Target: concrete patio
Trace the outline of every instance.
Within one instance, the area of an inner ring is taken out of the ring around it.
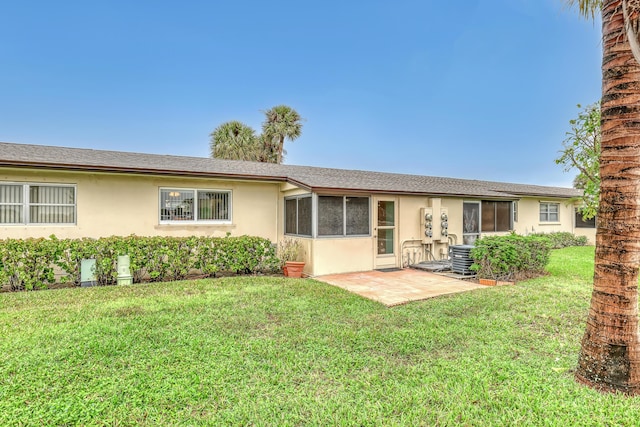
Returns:
[[[488,287],[470,281],[453,278],[442,275],[424,271],[411,269],[404,269],[395,271],[374,271],[340,274],[318,276],[313,279],[336,286],[383,304],[389,307],[415,301],[436,297],[442,295],[463,292]]]

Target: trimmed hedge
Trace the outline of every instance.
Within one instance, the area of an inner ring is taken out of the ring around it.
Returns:
[[[12,239],[0,240],[0,286],[14,290],[46,289],[57,282],[80,285],[80,264],[82,259],[96,259],[96,274],[98,285],[113,285],[117,282],[116,256],[128,254],[130,258],[130,267],[134,282],[148,281],[181,280],[195,270],[203,275],[215,277],[219,273],[236,273],[240,274],[265,273],[277,271],[280,263],[277,257],[275,245],[265,238],[247,236],[218,238],[214,237],[140,237],[132,235],[127,237],[112,237],[96,239],[57,239],[54,235],[47,239]]]
[[[549,260],[550,251],[552,246],[550,240],[545,236],[532,235],[524,236],[511,234],[504,236],[490,236],[476,240],[475,246],[471,251],[471,256],[474,261],[470,269],[477,272],[479,278],[503,280],[518,280],[545,274],[545,267]]]
[[[558,249],[571,246],[583,246],[587,245],[588,241],[587,236],[577,236],[569,232],[553,232],[551,233],[536,233],[535,236],[541,236],[547,238],[550,242],[553,249]]]

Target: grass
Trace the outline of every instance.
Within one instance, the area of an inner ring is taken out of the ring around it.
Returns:
[[[640,399],[601,394],[574,383],[573,375],[588,306],[593,268],[593,247],[577,247],[554,251],[547,276],[508,287],[491,288],[390,308],[311,280],[246,277],[128,286],[0,294],[0,425],[373,425],[480,426],[527,425],[634,426],[640,424]]]

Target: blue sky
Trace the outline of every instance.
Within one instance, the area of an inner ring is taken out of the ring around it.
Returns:
[[[375,1],[182,1],[24,1],[0,1],[0,141],[195,156],[209,156],[209,133],[224,121],[239,120],[259,131],[264,110],[283,103],[293,107],[306,119],[301,138],[288,144],[285,163],[551,185],[570,186],[574,173],[565,173],[554,162],[571,120],[579,113],[576,104],[591,104],[600,97],[601,25],[585,20],[559,0]]]

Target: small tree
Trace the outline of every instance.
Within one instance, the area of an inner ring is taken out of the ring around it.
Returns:
[[[601,117],[600,102],[584,107],[576,119],[570,120],[571,130],[566,133],[567,137],[564,141],[560,157],[556,159],[556,163],[563,165],[566,172],[576,168],[579,172],[574,181],[574,187],[583,190],[582,203],[580,210],[585,219],[593,218],[597,214],[600,189],[600,182],[599,161],[601,149]]]

